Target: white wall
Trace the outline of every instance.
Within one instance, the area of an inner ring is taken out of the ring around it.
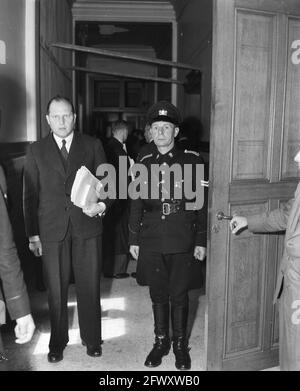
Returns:
[[[5,58],[0,65],[0,108],[1,112],[0,135],[0,142],[23,142],[34,136],[36,128],[27,129],[27,113],[28,109],[32,113],[31,108],[34,107],[34,102],[30,99],[32,91],[28,91],[29,83],[26,79],[26,57],[25,53],[26,33],[26,5],[24,0],[1,0],[0,7],[0,40],[4,42],[6,50]],[[29,61],[30,52],[28,54],[27,61]],[[32,23],[34,27],[34,19]]]

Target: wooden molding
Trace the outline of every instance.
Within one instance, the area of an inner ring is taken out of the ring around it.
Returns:
[[[169,22],[176,21],[176,16],[174,8],[169,2],[165,1],[158,2],[156,1],[107,1],[107,0],[100,3],[90,2],[78,2],[74,3],[72,10],[74,21],[85,21],[83,20],[92,21],[131,21],[154,22]]]
[[[177,20],[179,20],[185,8],[190,0],[181,0],[180,2],[176,2],[176,0],[174,2],[174,7],[176,12],[177,18]]]
[[[48,58],[57,68],[63,75],[65,78],[71,82],[71,76],[67,73],[65,69],[62,68],[59,61],[51,49],[51,48],[47,42],[46,42],[42,36],[40,38],[40,48],[44,51]]]

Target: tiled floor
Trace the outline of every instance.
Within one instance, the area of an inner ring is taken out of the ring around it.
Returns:
[[[103,355],[99,358],[92,358],[86,355],[86,350],[81,344],[78,327],[76,300],[74,286],[71,285],[69,295],[69,314],[70,330],[69,337],[70,341],[64,352],[64,360],[55,364],[48,363],[47,359],[49,335],[49,326],[46,293],[34,292],[31,296],[33,313],[36,323],[37,329],[31,342],[24,345],[18,345],[14,343],[13,330],[7,330],[2,333],[7,355],[10,360],[0,364],[0,370],[50,371],[152,371],[143,365],[146,356],[152,347],[153,341],[153,323],[151,305],[147,287],[138,286],[135,279],[131,277],[121,280],[103,278],[101,287],[102,295],[101,304],[102,308],[103,344]],[[192,290],[190,294],[190,311],[189,326],[191,330],[190,345],[191,349],[190,353],[192,360],[192,370],[200,371],[204,369],[204,323],[205,299],[200,290]],[[169,355],[163,359],[163,364],[154,371],[171,371],[175,370],[173,354],[171,350]],[[135,265],[129,265],[133,271]]]

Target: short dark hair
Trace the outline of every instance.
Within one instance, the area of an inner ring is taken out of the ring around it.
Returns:
[[[55,100],[55,102],[59,102],[63,101],[69,103],[71,107],[72,113],[75,114],[75,111],[74,106],[71,100],[68,98],[64,96],[59,95],[55,95],[57,96],[52,97],[49,101],[47,105],[46,112],[48,115],[49,113],[50,106]]]
[[[120,130],[127,129],[128,131],[128,123],[126,121],[122,120],[117,120],[119,121],[115,121],[112,125],[112,132],[113,134],[118,131]]]

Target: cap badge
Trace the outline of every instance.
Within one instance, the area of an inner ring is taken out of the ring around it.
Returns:
[[[168,113],[167,110],[159,110],[159,115],[163,116],[167,116]]]

